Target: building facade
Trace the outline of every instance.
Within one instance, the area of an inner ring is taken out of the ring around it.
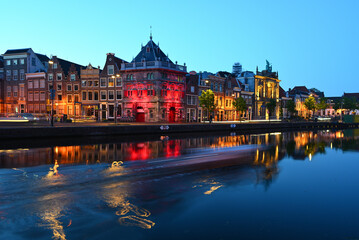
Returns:
[[[46,72],[49,58],[44,55],[36,53],[30,48],[25,49],[18,49],[8,50],[3,54],[4,66],[5,79],[3,89],[4,87],[4,112],[9,113],[24,113],[26,110],[26,100],[25,95],[19,95],[20,90],[26,88],[26,81],[25,74],[28,73],[42,72]]]
[[[47,112],[48,97],[49,93],[46,79],[46,72],[38,72],[36,73],[26,73],[26,84],[20,84],[19,94],[19,98],[21,99],[25,98],[25,112],[33,114],[39,116],[46,116]]]
[[[100,97],[100,86],[99,81],[100,69],[98,68],[94,68],[90,63],[85,69],[81,69],[81,97],[80,102],[81,100],[81,115],[87,119],[102,120],[99,101]]]
[[[139,122],[180,122],[185,121],[185,103],[184,99],[185,95],[186,65],[182,66],[172,62],[153,41],[151,36],[149,41],[146,45],[141,47],[141,51],[137,55],[130,63],[122,63],[120,73],[122,77],[123,81],[124,94],[122,103],[123,105],[123,115],[130,117],[134,117]]]

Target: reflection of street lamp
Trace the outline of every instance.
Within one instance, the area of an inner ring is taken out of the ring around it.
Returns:
[[[115,100],[114,104],[115,108],[115,117],[114,121],[116,125],[117,123],[117,81],[116,77],[118,78],[121,76],[118,74],[117,73],[115,77],[113,74],[112,79],[114,79],[115,92],[114,94]]]

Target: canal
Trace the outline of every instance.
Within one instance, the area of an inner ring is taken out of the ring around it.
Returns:
[[[329,130],[309,132],[280,132],[260,134],[239,135],[234,133],[209,136],[162,136],[125,141],[116,138],[99,140],[90,144],[50,144],[42,143],[35,147],[24,146],[0,147],[0,239],[178,239],[359,239],[359,129],[341,131]]]

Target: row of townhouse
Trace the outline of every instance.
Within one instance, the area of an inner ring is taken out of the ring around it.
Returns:
[[[269,119],[266,103],[275,98],[278,104],[274,116],[279,118],[280,92],[278,73],[272,71],[271,65],[267,62],[266,70],[259,72],[242,71],[238,64],[234,64],[232,73],[222,71],[215,74],[204,72],[193,72],[187,73],[187,65],[180,65],[172,61],[151,38],[130,63],[120,58],[113,53],[108,53],[103,68],[90,65],[84,66],[53,56],[49,58],[43,54],[35,53],[31,48],[10,50],[6,51],[0,59],[0,111],[5,114],[14,113],[32,113],[38,115],[48,116],[53,108],[55,116],[67,115],[75,118],[84,117],[99,120],[112,120],[116,118],[122,120],[135,120],[139,122],[202,122],[211,117],[216,121],[234,121],[240,118],[253,119]],[[208,113],[200,106],[198,97],[207,89],[211,89],[215,94],[215,103],[218,109],[213,113]],[[234,100],[242,96],[247,104],[247,109],[240,117],[233,105]],[[54,99],[50,99],[50,90],[55,92]]]

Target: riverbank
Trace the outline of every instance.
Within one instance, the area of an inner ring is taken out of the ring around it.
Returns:
[[[174,124],[150,125],[146,124],[140,125],[108,125],[104,126],[90,125],[83,125],[79,126],[69,125],[63,125],[55,127],[41,126],[38,127],[34,126],[0,127],[0,140],[15,139],[53,138],[72,137],[85,137],[108,136],[120,136],[143,135],[162,135],[184,133],[198,133],[221,132],[229,132],[246,133],[262,131],[267,132],[290,130],[296,130],[300,131],[307,130],[334,129],[359,128],[359,123],[339,123],[317,122],[296,122],[290,123],[278,122],[266,123],[252,123],[210,124]]]

